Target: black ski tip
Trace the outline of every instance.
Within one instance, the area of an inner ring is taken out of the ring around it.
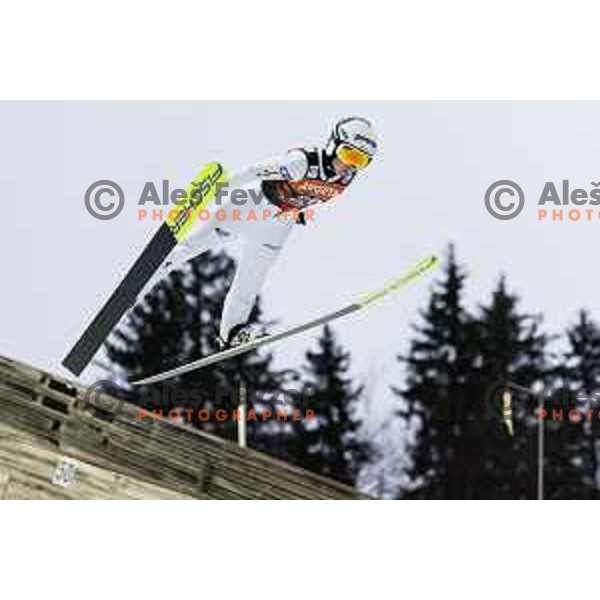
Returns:
[[[70,352],[61,363],[63,367],[64,367],[74,375],[79,376],[83,370],[84,370],[88,363],[87,361],[83,360],[80,354],[72,352]]]

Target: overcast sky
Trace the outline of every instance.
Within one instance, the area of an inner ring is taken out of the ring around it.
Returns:
[[[5,103],[0,104],[0,174],[3,216],[0,237],[3,271],[0,319],[0,353],[62,373],[61,360],[157,228],[156,223],[138,222],[136,200],[145,182],[166,179],[183,188],[203,164],[216,160],[233,169],[299,145],[313,145],[325,141],[332,123],[340,116],[359,114],[372,119],[380,135],[381,153],[365,175],[358,178],[341,200],[317,213],[315,224],[297,230],[271,274],[263,295],[267,318],[279,319],[281,326],[294,324],[338,307],[381,284],[426,255],[443,252],[449,240],[456,242],[460,260],[470,266],[469,303],[485,302],[501,271],[508,274],[511,287],[522,296],[524,309],[543,312],[550,331],[558,330],[574,319],[578,307],[597,308],[600,292],[595,269],[600,221],[555,223],[536,221],[536,202],[546,181],[570,180],[573,186],[590,190],[590,181],[600,181],[600,103],[391,102],[127,102]],[[336,324],[341,340],[353,353],[355,374],[374,377],[383,390],[399,376],[394,371],[394,354],[406,348],[410,324],[425,301],[431,280],[426,279],[360,316]],[[109,221],[94,220],[86,211],[82,196],[89,185],[100,178],[118,181],[129,200],[119,218]],[[484,206],[484,192],[492,182],[507,178],[521,184],[528,202],[515,220],[499,221],[489,215]],[[281,343],[275,350],[279,362],[294,365],[309,341],[305,338]]]

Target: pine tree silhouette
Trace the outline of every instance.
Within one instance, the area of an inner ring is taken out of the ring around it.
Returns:
[[[454,247],[450,246],[442,280],[431,293],[428,306],[421,314],[422,323],[414,327],[416,336],[411,343],[408,355],[397,357],[406,367],[406,385],[401,389],[394,387],[393,391],[402,398],[405,406],[398,412],[416,431],[416,441],[409,445],[412,462],[408,474],[413,483],[412,489],[406,490],[403,496],[414,498],[451,498],[468,497],[467,482],[474,478],[471,474],[477,463],[469,456],[465,429],[470,410],[467,381],[472,372],[471,366],[473,358],[469,345],[469,332],[473,325],[463,306],[462,293],[465,277],[456,260]]]
[[[567,419],[570,410],[577,408],[574,397],[561,381],[563,367],[552,367],[549,362],[548,343],[551,339],[541,331],[541,317],[521,313],[518,309],[518,298],[507,291],[506,281],[503,276],[494,292],[490,306],[482,307],[479,322],[481,357],[482,392],[487,394],[500,381],[515,383],[521,388],[529,389],[529,393],[516,392],[513,396],[514,437],[494,440],[494,445],[486,447],[497,455],[489,459],[495,468],[490,471],[491,488],[495,492],[489,497],[530,499],[537,497],[537,482],[540,457],[538,445],[541,427],[544,435],[544,454],[543,458],[544,480],[544,498],[590,498],[591,489],[586,479],[586,448],[583,422],[572,422]],[[540,422],[539,408],[549,415]],[[555,412],[563,417],[555,421],[552,417]]]
[[[443,277],[432,292],[428,307],[423,313],[408,355],[399,359],[407,366],[406,387],[395,390],[407,406],[399,413],[417,429],[415,441],[410,447],[412,468],[408,471],[413,483],[402,495],[407,498],[526,498],[536,498],[537,426],[534,388],[548,378],[547,349],[548,338],[541,330],[541,318],[523,313],[518,309],[518,298],[509,292],[505,277],[501,278],[488,304],[480,306],[475,315],[464,309],[463,302],[465,275],[456,262],[454,249],[450,247]],[[566,424],[560,427],[547,425],[545,468],[547,493],[549,497],[586,497],[587,493],[581,466],[581,438],[576,428]],[[502,424],[502,405],[497,402],[506,386],[513,390],[514,438],[508,435]],[[558,395],[547,398],[548,408],[559,400]]]
[[[359,429],[362,423],[355,413],[357,404],[362,392],[362,388],[354,388],[348,372],[350,367],[350,356],[337,342],[331,327],[325,325],[317,342],[317,350],[307,352],[302,391],[302,411],[309,409],[314,411],[314,419],[292,422],[293,436],[289,446],[289,459],[300,466],[351,485],[355,483],[358,473],[370,456],[370,445],[360,439]]]
[[[591,409],[591,420],[586,419],[582,428],[587,444],[586,450],[582,457],[583,465],[587,472],[586,481],[596,495],[599,485],[599,474],[598,443],[600,439],[600,329],[587,310],[581,310],[578,315],[578,321],[566,331],[568,348],[564,355],[564,364],[556,370],[564,385],[570,391],[572,400],[571,406],[586,411]]]
[[[479,497],[498,499],[530,499],[536,496],[537,429],[534,415],[537,408],[533,394],[526,392],[544,380],[546,369],[546,347],[548,339],[541,331],[541,317],[521,313],[518,309],[519,300],[516,295],[509,293],[506,278],[502,276],[492,294],[489,304],[480,306],[474,329],[475,334],[472,344],[476,358],[476,372],[473,378],[473,399],[484,399],[487,413],[480,416],[482,438],[477,440],[480,456],[480,484]],[[507,389],[511,390],[513,436],[502,425],[502,394]]]

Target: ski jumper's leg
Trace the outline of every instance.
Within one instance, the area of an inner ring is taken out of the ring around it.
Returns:
[[[246,324],[259,294],[267,277],[269,270],[280,255],[285,242],[292,230],[293,224],[269,221],[267,222],[253,222],[247,223],[243,238],[243,244],[236,267],[234,278],[224,303],[220,327],[220,335],[222,340],[228,340],[229,333],[234,326]]]
[[[213,221],[199,224],[196,228],[191,230],[187,237],[178,244],[169,255],[164,264],[164,268],[170,272],[175,269],[180,268],[188,261],[206,252],[220,250],[221,248],[221,239]]]

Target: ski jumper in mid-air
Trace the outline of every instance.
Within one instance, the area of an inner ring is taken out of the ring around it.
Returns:
[[[256,333],[247,324],[252,310],[270,269],[278,258],[291,231],[305,222],[303,210],[339,196],[352,181],[358,172],[369,165],[377,150],[377,142],[371,123],[365,118],[351,117],[340,120],[335,126],[328,143],[324,148],[306,149],[292,149],[281,157],[259,163],[233,174],[226,189],[228,195],[221,194],[225,218],[217,219],[212,214],[208,222],[198,221],[188,236],[171,253],[156,276],[161,278],[191,259],[207,251],[221,249],[222,243],[232,239],[240,240],[241,246],[237,259],[234,278],[224,302],[219,333],[221,347],[230,347],[249,341]],[[259,208],[249,197],[245,203],[231,203],[232,192],[241,188],[252,188],[261,190],[264,203]],[[273,217],[263,218],[267,208],[273,209]],[[293,213],[294,218],[282,218],[283,213]],[[259,218],[248,218],[250,210],[257,214]]]

